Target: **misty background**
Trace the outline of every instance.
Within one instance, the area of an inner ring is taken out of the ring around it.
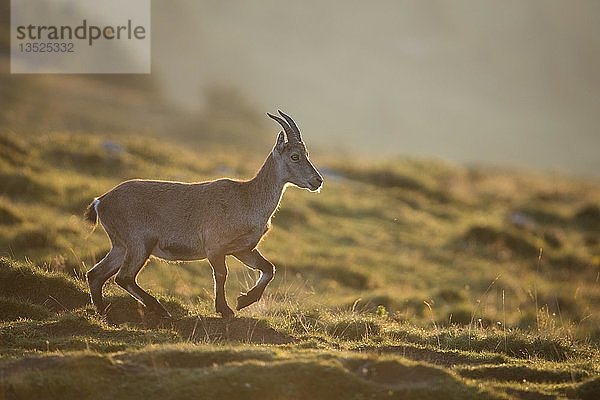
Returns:
[[[271,142],[278,129],[263,117],[265,112],[281,108],[296,118],[310,147],[329,154],[361,154],[374,157],[419,156],[441,158],[463,163],[522,167],[588,176],[600,177],[600,1],[380,1],[376,2],[340,1],[203,1],[152,1],[152,74],[148,76],[7,75],[5,67],[2,74],[0,122],[11,129],[149,132],[157,136],[175,136],[202,145],[204,140],[236,137],[246,144]],[[4,0],[0,16],[0,30],[7,31],[9,2]],[[5,38],[0,49],[6,59],[7,42]]]

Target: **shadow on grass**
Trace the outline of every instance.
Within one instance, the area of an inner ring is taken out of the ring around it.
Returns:
[[[230,318],[226,319],[218,317],[214,317],[196,316],[197,317],[187,317],[172,323],[172,327],[184,338],[194,341],[217,342],[235,342],[269,344],[286,344],[295,341],[291,336],[275,330],[264,320],[242,317]]]
[[[111,332],[122,327],[130,331],[147,330],[166,330],[175,334],[179,339],[194,342],[229,342],[279,344],[291,343],[293,338],[272,328],[266,320],[242,317],[224,319],[219,317],[195,315],[179,301],[173,298],[158,296],[159,301],[165,306],[172,315],[172,319],[163,319],[148,311],[127,294],[106,296],[107,310],[104,320],[110,325],[105,329],[89,304],[89,296],[83,283],[63,274],[45,271],[33,265],[20,263],[3,257],[0,261],[0,289],[5,297],[0,297],[0,320],[14,321],[21,317],[30,319],[29,323],[39,328],[52,321],[53,333],[66,329],[65,334],[72,333],[97,335],[102,331]],[[46,331],[41,345],[36,342],[33,348],[43,347],[44,340],[51,336]],[[82,320],[84,323],[79,331],[75,328],[80,327]]]
[[[163,319],[150,312],[130,297],[112,296],[107,299],[108,306],[106,318],[107,322],[114,325],[131,324],[148,329],[162,328],[176,331],[182,339],[197,342],[239,342],[244,343],[279,344],[292,343],[293,337],[274,330],[265,320],[244,317],[224,318],[211,316],[191,315],[188,309],[175,299],[163,298],[159,300],[172,315],[172,319]]]

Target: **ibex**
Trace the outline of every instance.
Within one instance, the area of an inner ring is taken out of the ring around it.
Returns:
[[[308,153],[297,126],[291,117],[279,111],[281,117],[266,113],[283,127],[270,154],[254,178],[246,181],[225,178],[207,182],[195,183],[149,180],[133,180],[125,181],[93,201],[86,210],[85,218],[95,225],[99,219],[113,246],[106,256],[86,273],[92,302],[100,314],[106,312],[101,290],[107,280],[116,274],[115,282],[148,309],[166,318],[170,317],[169,313],[154,297],[137,285],[136,277],[151,255],[169,261],[189,261],[207,258],[213,270],[216,311],[226,318],[235,314],[226,302],[225,285],[227,276],[226,255],[232,255],[249,267],[260,272],[260,278],[247,293],[241,293],[237,299],[237,311],[259,300],[269,282],[273,279],[275,268],[256,248],[269,229],[270,221],[278,206],[287,185],[291,184],[314,192],[322,188],[323,178],[309,160]]]

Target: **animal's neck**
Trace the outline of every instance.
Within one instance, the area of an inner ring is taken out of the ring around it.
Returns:
[[[248,182],[251,195],[255,202],[255,207],[264,211],[264,216],[268,218],[271,216],[278,206],[283,194],[286,182],[277,169],[272,153],[270,153],[256,176]]]

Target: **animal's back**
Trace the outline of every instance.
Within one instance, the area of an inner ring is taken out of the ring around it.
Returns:
[[[100,197],[97,211],[101,222],[109,235],[114,231],[121,236],[160,233],[160,236],[181,235],[187,233],[196,234],[208,225],[213,225],[217,222],[228,225],[228,220],[240,207],[240,196],[233,196],[242,183],[225,178],[210,182],[190,183],[150,180],[129,180],[120,184]],[[103,215],[110,215],[110,218],[103,219]]]
[[[130,180],[120,184],[100,197],[97,207],[98,215],[103,226],[110,232],[112,224],[121,234],[130,234],[137,230],[155,229],[159,227],[164,229],[178,221],[187,219],[193,211],[193,205],[199,200],[191,198],[194,191],[189,190],[192,184],[176,182],[145,180]],[[110,214],[110,219],[102,217]]]

